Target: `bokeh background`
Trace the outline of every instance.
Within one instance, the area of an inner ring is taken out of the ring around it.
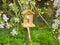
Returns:
[[[31,28],[30,29],[32,44],[33,45],[60,45],[60,20],[57,19],[60,19],[59,14],[60,16],[60,9],[59,11],[60,7],[60,1],[58,0],[0,0],[0,45],[29,45],[26,39],[26,34],[25,36],[26,33],[24,27],[22,27],[22,24],[21,26],[23,19],[23,15],[20,13],[26,9],[30,9],[31,10],[35,13],[33,22],[35,25],[35,27]]]

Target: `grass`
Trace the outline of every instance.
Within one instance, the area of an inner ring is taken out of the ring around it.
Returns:
[[[45,25],[44,27],[39,27],[37,24],[36,27],[32,28],[30,28],[31,36],[32,41],[32,45],[60,45],[58,41],[55,40],[51,31],[51,28],[49,28]],[[13,36],[10,34],[11,28],[8,30],[7,29],[5,30],[0,29],[0,45],[27,45],[25,37],[25,32],[23,28],[23,27],[20,26],[20,29],[18,31],[19,34],[15,36]]]

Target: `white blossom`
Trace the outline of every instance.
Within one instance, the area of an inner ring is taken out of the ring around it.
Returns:
[[[13,3],[10,3],[9,6],[13,6]]]
[[[34,1],[33,5],[35,6],[36,3]]]
[[[56,13],[60,13],[60,7],[56,12]]]
[[[53,23],[52,26],[53,29],[57,29],[58,28],[58,24],[57,23]]]
[[[56,13],[55,17],[58,18],[53,21],[56,22],[52,24],[53,32],[54,33],[55,29],[58,29],[58,27],[60,24],[60,19],[59,21],[58,16],[60,16],[60,7],[58,6],[60,6],[59,2],[60,4],[59,0],[54,0],[54,4],[53,2],[54,7],[57,7]],[[53,36],[58,39],[59,40],[60,40],[60,36],[59,34],[57,38],[55,35]],[[57,30],[55,33],[58,33]]]
[[[55,19],[54,21],[55,23],[60,24],[60,20],[59,19]]]
[[[0,24],[0,28],[4,28],[4,23],[1,22]]]
[[[30,2],[26,1],[26,5],[27,4]]]
[[[6,23],[9,19],[4,13],[3,16],[4,21],[6,21]]]
[[[1,13],[0,15],[1,17]]]
[[[57,39],[60,41],[60,35],[58,35]]]
[[[10,24],[6,23],[6,26],[4,27],[9,28],[12,26]]]
[[[49,5],[49,3],[46,3],[46,5]]]
[[[56,17],[60,16],[59,15],[58,12],[55,16]]]
[[[58,7],[60,7],[60,4],[58,4]]]
[[[45,10],[48,10],[46,9],[48,8],[44,7]]]
[[[55,30],[56,29],[52,30],[54,33]]]
[[[13,28],[12,32],[9,32],[13,35],[11,36],[14,36],[18,34],[16,30],[14,29]]]
[[[19,18],[14,18],[16,24],[16,22],[19,22]]]

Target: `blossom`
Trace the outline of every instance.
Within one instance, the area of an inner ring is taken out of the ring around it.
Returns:
[[[55,30],[56,29],[52,30],[54,33]]]
[[[59,19],[55,19],[54,21],[55,23],[60,24],[60,20]]]
[[[26,4],[30,3],[28,2],[30,1],[26,1]]]
[[[35,6],[36,3],[34,1],[33,5]]]
[[[60,7],[57,11],[56,9],[56,15],[54,16],[58,17],[60,13]]]
[[[46,3],[46,5],[49,5],[49,3]]]
[[[57,39],[60,41],[60,35],[58,35]]]
[[[60,2],[58,0],[54,0],[54,3],[53,4],[55,8],[58,4]]]
[[[10,3],[9,6],[13,6],[13,3]]]
[[[55,16],[56,17],[60,16],[59,15],[58,12]]]
[[[0,15],[1,17],[1,13]]]
[[[58,24],[57,23],[53,23],[52,26],[53,29],[57,29],[58,28]]]
[[[60,7],[56,12],[56,13],[60,13]]]
[[[6,23],[9,19],[4,13],[3,16],[4,21],[6,21]]]
[[[6,26],[4,27],[9,28],[12,26],[10,24],[6,23]]]
[[[53,35],[55,33],[55,29],[53,29],[52,31]]]
[[[16,22],[19,22],[19,18],[14,18],[16,24]]]
[[[57,19],[54,20],[55,23],[52,24],[53,32],[54,34],[54,32],[57,33],[59,32],[55,32],[55,30],[56,28],[57,30],[60,23],[60,19],[59,21],[58,17],[60,14],[60,6],[59,2],[60,4],[59,0],[54,0],[54,3],[53,4],[55,8],[57,6],[58,7],[56,11],[56,15],[55,15]],[[60,35],[57,36],[59,37],[53,36],[56,38],[59,40],[60,40]]]
[[[14,36],[18,34],[14,28],[12,31],[13,32],[9,32],[13,35],[11,36]]]
[[[60,4],[58,4],[58,7],[60,7]]]
[[[0,24],[0,28],[4,28],[4,23],[1,22]]]

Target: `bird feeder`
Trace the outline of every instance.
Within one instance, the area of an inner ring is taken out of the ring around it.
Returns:
[[[29,10],[24,10],[22,13],[24,18],[23,21],[22,25],[25,29],[26,34],[26,38],[30,43],[31,41],[30,30],[29,28],[31,27],[35,27],[35,25],[33,23],[33,18],[34,12],[32,12],[32,11],[28,9]]]
[[[22,13],[24,17],[23,21],[22,26],[26,28],[27,27],[35,27],[35,25],[33,23],[33,18],[34,12],[33,12],[30,10],[24,10]]]

